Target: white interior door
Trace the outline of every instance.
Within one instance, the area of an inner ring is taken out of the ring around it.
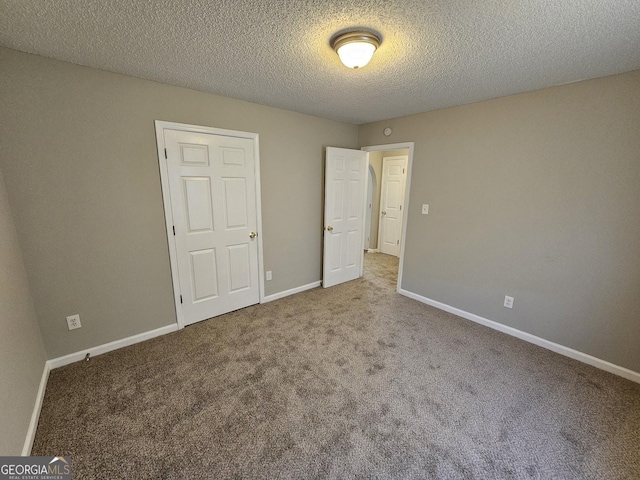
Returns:
[[[181,305],[184,326],[254,304],[259,303],[259,281],[257,227],[256,165],[253,139],[163,128],[162,132],[164,143],[173,226]]]
[[[408,156],[398,156],[396,157],[384,157],[383,161],[382,184],[381,189],[379,235],[379,252],[391,255],[399,256],[402,231],[403,202],[406,179],[406,175]]]
[[[323,267],[323,287],[328,287],[360,277],[364,250],[365,178],[368,161],[366,151],[327,147],[326,152],[325,185],[325,206],[324,219],[325,223]]]

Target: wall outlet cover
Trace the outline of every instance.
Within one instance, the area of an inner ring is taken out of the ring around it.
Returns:
[[[69,331],[70,330],[81,328],[81,324],[79,315],[76,315],[78,314],[66,317]]]

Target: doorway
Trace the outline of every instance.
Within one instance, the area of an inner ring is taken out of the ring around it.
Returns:
[[[180,329],[184,326],[258,303],[264,298],[262,267],[261,217],[258,142],[258,134],[216,129],[175,123],[156,121],[156,133],[177,320]]]
[[[406,237],[407,213],[409,206],[410,188],[414,146],[413,142],[379,145],[362,147],[363,150],[369,153],[369,168],[373,173],[368,180],[376,183],[372,187],[371,221],[365,229],[365,236],[369,236],[370,242],[365,254],[365,265],[371,265],[375,262],[374,271],[380,271],[380,264],[384,264],[387,276],[391,264],[395,262],[391,257],[397,257],[396,292],[400,289],[402,276],[405,242]],[[374,255],[382,255],[385,257],[374,257]],[[385,176],[385,163],[387,172]]]

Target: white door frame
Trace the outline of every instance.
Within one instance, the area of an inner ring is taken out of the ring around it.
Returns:
[[[414,142],[404,142],[402,143],[386,144],[361,147],[361,149],[368,152],[404,149],[408,149],[408,154],[407,175],[405,183],[404,202],[404,210],[402,216],[402,236],[400,254],[399,267],[396,291],[400,293],[403,272],[406,237],[407,237],[406,232],[408,217],[410,192],[412,169],[414,153]]]
[[[200,133],[249,139],[254,142],[256,205],[257,225],[259,285],[259,302],[264,303],[265,292],[264,279],[262,228],[259,147],[259,134],[238,131],[155,120],[155,126],[164,210],[172,280],[177,323],[179,329],[184,328],[185,324],[180,298],[181,293],[178,272],[177,251],[173,229],[174,225],[169,186],[169,177],[164,140],[163,129],[169,129],[187,132]]]

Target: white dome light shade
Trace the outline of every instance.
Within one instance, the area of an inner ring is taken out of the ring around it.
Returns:
[[[332,46],[339,56],[343,64],[349,68],[357,69],[363,67],[368,64],[380,43],[379,37],[369,32],[359,32],[348,32],[333,39]]]
[[[354,42],[352,43],[348,43],[338,48],[337,52],[343,64],[350,68],[361,68],[368,64],[372,57],[376,49],[376,48],[373,44],[362,42]]]

